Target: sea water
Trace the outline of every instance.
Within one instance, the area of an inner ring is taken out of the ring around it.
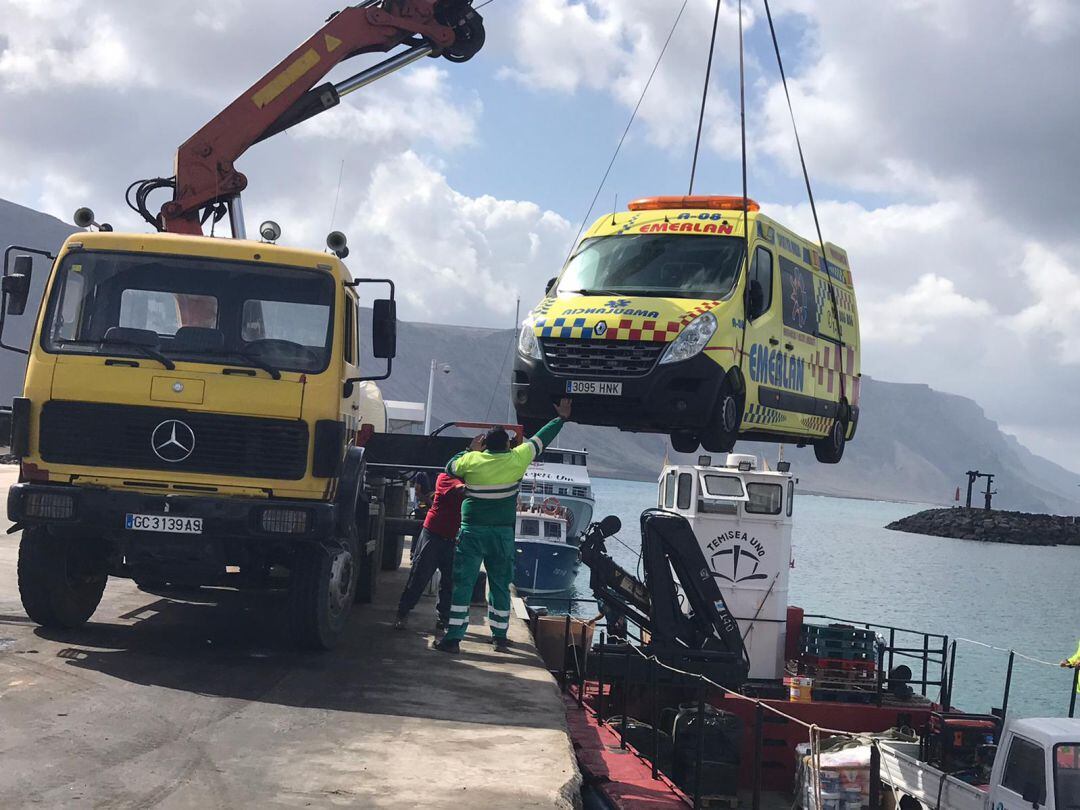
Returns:
[[[794,509],[793,552],[796,567],[790,572],[789,599],[810,614],[822,614],[856,622],[871,622],[977,641],[1054,663],[1075,653],[1080,632],[1080,548],[1027,546],[948,539],[885,530],[885,524],[923,509],[921,505],[797,495]],[[640,536],[638,519],[642,510],[656,504],[656,484],[594,478],[595,520],[612,513],[623,521],[623,530],[606,544],[613,559],[639,575]],[[983,713],[1002,705],[1008,655],[963,641],[958,642],[953,704],[964,711]],[[1063,716],[1068,709],[1072,672],[1016,657],[1009,706],[1009,716]],[[590,598],[588,567],[581,565],[572,595]],[[921,678],[921,663],[907,661],[917,679]],[[575,614],[593,613],[593,605],[577,605]],[[939,687],[929,687],[928,697],[937,700]]]

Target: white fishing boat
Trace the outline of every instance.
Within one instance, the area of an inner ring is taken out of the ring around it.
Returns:
[[[532,464],[522,482],[520,491],[522,498],[540,503],[548,498],[555,498],[558,506],[566,510],[568,522],[568,536],[571,542],[576,542],[586,527],[591,523],[595,502],[587,466],[588,451],[559,448],[548,448]]]

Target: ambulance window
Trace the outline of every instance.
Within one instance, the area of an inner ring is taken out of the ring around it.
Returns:
[[[678,475],[678,508],[685,510],[690,508],[692,501],[692,484],[693,476],[688,473],[683,473]]]
[[[782,487],[777,484],[751,483],[747,485],[748,501],[745,505],[745,512],[753,514],[780,515],[782,506]]]
[[[794,481],[789,481],[788,484],[787,503],[786,514],[788,517],[792,516],[793,510],[794,488]]]
[[[757,247],[750,273],[750,295],[751,309],[749,317],[753,320],[768,312],[771,306],[773,290],[773,264],[771,252],[762,247]]]
[[[1042,749],[1037,745],[1019,737],[1014,737],[1010,745],[1002,782],[1004,788],[1022,797],[1037,796],[1038,805],[1044,804],[1046,791],[1044,758]]]
[[[664,489],[664,499],[663,506],[668,509],[674,508],[674,504],[676,485],[676,474],[673,470],[666,478]]]

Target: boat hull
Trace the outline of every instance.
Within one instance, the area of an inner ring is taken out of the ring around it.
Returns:
[[[517,539],[516,546],[514,584],[518,591],[529,594],[549,594],[562,592],[571,589],[576,578],[577,566],[579,560],[577,547],[563,543],[558,543]]]

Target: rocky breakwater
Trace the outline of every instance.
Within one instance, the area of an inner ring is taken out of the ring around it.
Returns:
[[[887,524],[887,529],[937,536],[991,542],[1036,545],[1080,545],[1080,518],[1075,517],[992,510],[956,508],[926,510]]]

